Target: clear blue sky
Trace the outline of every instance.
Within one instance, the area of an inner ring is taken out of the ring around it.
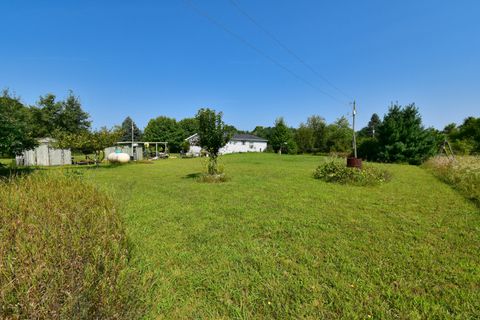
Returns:
[[[24,103],[33,104],[43,94],[51,92],[63,98],[70,89],[80,96],[85,109],[90,113],[95,127],[116,125],[130,114],[141,128],[153,117],[164,115],[179,119],[194,115],[198,107],[207,106],[224,112],[226,121],[240,129],[251,130],[257,125],[272,125],[276,117],[283,115],[289,125],[296,126],[310,115],[318,114],[330,121],[349,112],[348,99],[296,60],[232,6],[229,0],[192,0],[198,7],[256,48],[251,48],[197,12],[184,0],[138,1],[26,1],[4,0],[0,2],[0,88],[8,88],[20,95]],[[468,115],[480,116],[480,1],[426,0],[391,1],[249,0],[235,0],[237,4],[328,80],[358,102],[359,127],[365,125],[373,111],[383,115],[392,100],[403,104],[415,102],[420,109],[425,125],[440,128],[451,122],[460,122]],[[260,50],[302,79],[297,78],[254,50]],[[324,91],[345,102],[339,103],[319,91]]]

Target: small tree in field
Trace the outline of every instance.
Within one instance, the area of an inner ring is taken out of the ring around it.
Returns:
[[[202,108],[197,113],[196,118],[198,122],[199,128],[198,134],[200,139],[199,142],[201,147],[209,153],[208,174],[211,175],[218,175],[217,160],[219,151],[230,139],[229,131],[222,119],[222,112],[217,113],[213,110],[206,108],[207,109]]]
[[[274,151],[279,153],[286,152],[293,154],[295,154],[297,149],[296,143],[293,139],[293,135],[291,129],[287,127],[283,118],[281,117],[276,119],[275,125],[272,130],[272,135],[271,133],[270,141]]]
[[[121,136],[121,132],[117,130],[110,130],[104,127],[99,130],[91,132],[87,131],[82,133],[76,134],[62,132],[58,132],[55,136],[57,140],[56,147],[63,148],[69,148],[76,151],[79,151],[85,154],[89,154],[93,153],[95,158],[95,163],[98,165],[105,158],[104,149],[115,145],[118,140]]]

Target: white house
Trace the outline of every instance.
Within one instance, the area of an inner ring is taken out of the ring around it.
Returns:
[[[189,150],[187,154],[189,154],[195,157],[197,157],[201,155],[201,152],[202,148],[198,145],[199,143],[199,135],[196,133],[190,136],[185,139],[189,144]]]
[[[249,152],[262,152],[266,150],[268,140],[249,134],[235,134],[230,140],[224,147],[220,149],[220,154],[236,153]]]
[[[225,146],[220,149],[220,154],[236,153],[249,152],[262,152],[266,150],[268,140],[249,134],[234,134],[230,140]],[[194,134],[186,139],[185,140],[189,142],[190,146],[189,153],[195,156],[199,156],[202,148],[198,144],[199,138],[198,134]]]

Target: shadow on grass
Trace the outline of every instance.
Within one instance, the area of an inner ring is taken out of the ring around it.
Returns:
[[[202,173],[201,172],[197,172],[195,173],[187,174],[187,175],[182,178],[184,179],[197,179],[201,177]]]
[[[28,167],[22,167],[14,168],[7,166],[0,166],[0,178],[6,178],[6,179],[14,177],[26,175],[32,173],[36,170],[38,170],[39,169]]]
[[[197,173],[191,173],[181,178],[186,179],[191,179],[201,183],[223,183],[228,181],[231,179],[222,173],[222,174],[211,175],[199,172],[195,172]]]

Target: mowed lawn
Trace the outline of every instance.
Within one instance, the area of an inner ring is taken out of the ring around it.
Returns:
[[[225,169],[231,180],[222,184],[199,183],[192,177],[202,171],[202,159],[171,159],[148,164],[139,164],[89,170],[88,177],[115,192],[132,245],[134,262],[144,273],[148,291],[145,297],[151,304],[146,318],[182,319],[186,318],[289,319],[293,318],[402,319],[429,318],[480,318],[480,211],[453,190],[419,167],[403,165],[384,165],[393,173],[393,180],[385,185],[373,187],[358,187],[329,184],[312,178],[312,172],[323,158],[312,156],[290,156],[270,154],[241,154],[222,157]]]

